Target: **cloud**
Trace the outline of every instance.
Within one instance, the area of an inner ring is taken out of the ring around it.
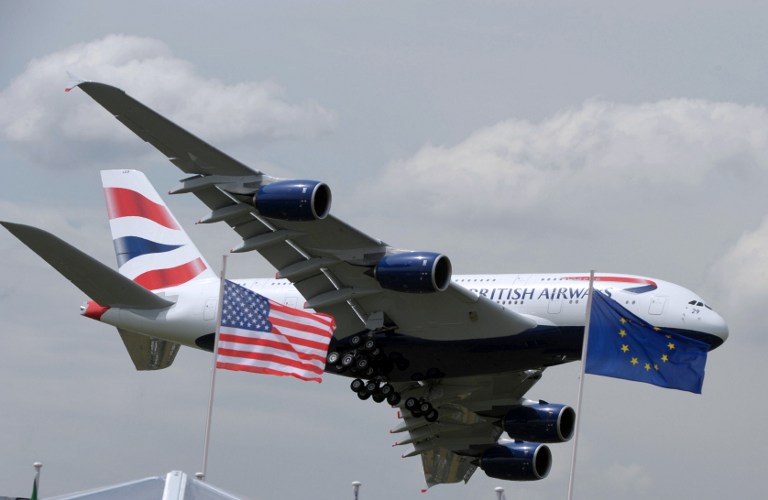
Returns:
[[[407,237],[402,246],[429,245],[465,261],[464,272],[493,272],[510,262],[525,262],[520,271],[552,271],[551,261],[577,269],[601,269],[660,276],[694,287],[700,284],[706,271],[731,245],[741,229],[731,221],[738,219],[749,226],[765,214],[755,213],[751,201],[768,179],[768,110],[763,107],[689,99],[669,99],[651,103],[623,104],[592,100],[537,122],[512,119],[481,129],[454,145],[426,145],[410,157],[388,164],[356,203],[367,211],[400,224],[390,234]],[[668,243],[675,242],[675,259],[659,259]],[[506,234],[498,245],[490,243],[489,234]],[[477,265],[478,250],[483,253],[483,268]],[[430,231],[415,221],[429,221]],[[392,203],[394,197],[409,203]]]
[[[538,123],[512,119],[480,130],[453,147],[426,146],[410,158],[391,164],[380,178],[384,186],[407,195],[418,194],[424,208],[435,214],[452,215],[463,213],[463,199],[469,194],[487,200],[488,213],[529,211],[550,204],[553,200],[606,199],[613,195],[630,196],[640,200],[644,194],[631,187],[662,185],[685,189],[699,185],[714,173],[765,166],[768,159],[768,111],[764,108],[686,99],[675,99],[637,105],[588,101],[578,109],[562,112]]]
[[[760,328],[755,328],[755,318],[760,318],[768,300],[768,289],[765,285],[768,280],[768,217],[755,229],[744,233],[713,267],[709,277],[711,288],[715,291],[717,300],[735,322],[733,326],[740,330],[740,336],[747,335],[754,340],[765,341]]]
[[[287,101],[281,88],[273,82],[244,82],[229,84],[199,75],[192,64],[174,56],[165,44],[155,39],[123,35],[110,35],[101,39],[76,45],[31,61],[22,74],[0,93],[0,135],[37,161],[52,168],[73,168],[84,162],[103,162],[141,151],[141,143],[89,98],[78,92],[68,95],[62,92],[67,85],[66,73],[71,72],[81,78],[109,83],[122,88],[130,94],[206,140],[215,143],[231,143],[245,140],[258,144],[277,140],[310,138],[335,128],[336,114],[314,103],[294,104]]]

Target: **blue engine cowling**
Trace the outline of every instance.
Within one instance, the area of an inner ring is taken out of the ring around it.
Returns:
[[[479,463],[480,467],[489,477],[506,480],[523,481],[537,480],[545,478],[551,469],[552,457],[550,449],[545,444],[524,442],[516,442],[512,443],[498,444],[484,450]]]
[[[575,411],[567,405],[541,403],[516,407],[509,411],[503,419],[502,426],[509,436],[514,439],[527,440],[548,443],[555,443],[568,441],[573,436],[575,425]]]
[[[430,252],[404,252],[386,256],[380,259],[374,271],[375,278],[383,288],[396,291],[416,293],[426,293],[446,290],[451,282],[452,268],[449,258],[441,254]]]
[[[261,186],[254,195],[253,202],[254,207],[258,210],[259,214],[269,218],[292,221],[310,221],[324,218],[329,214],[332,199],[330,188],[322,182],[307,180],[283,180]]]

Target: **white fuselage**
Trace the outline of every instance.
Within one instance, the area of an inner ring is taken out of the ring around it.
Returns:
[[[585,321],[589,283],[589,276],[582,273],[549,274],[456,275],[451,279],[454,283],[507,308],[534,318],[539,325],[558,326],[583,326]],[[606,275],[596,275],[595,288],[607,292],[624,307],[655,326],[709,335],[725,340],[729,333],[723,318],[706,305],[698,295],[678,285],[660,280],[628,275]],[[219,279],[203,279],[193,281],[181,286],[160,290],[159,294],[175,302],[170,308],[159,310],[132,310],[111,308],[98,319],[116,327],[154,336],[197,348],[195,339],[215,331],[219,291]],[[297,308],[305,307],[304,299],[296,288],[287,280],[263,279],[232,280],[272,300]],[[343,338],[356,332],[337,332],[337,337]]]

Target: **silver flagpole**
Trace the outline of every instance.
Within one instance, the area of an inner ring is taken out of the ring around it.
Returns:
[[[202,470],[200,479],[205,480],[207,472],[207,464],[213,407],[216,372],[219,339],[223,305],[225,276],[226,276],[226,267],[228,254],[222,255],[222,262],[220,274],[220,286],[216,319],[216,325],[213,349],[213,359],[208,407],[206,428],[204,440]]]
[[[592,303],[592,296],[594,288],[594,276],[595,272],[593,269],[590,273],[588,299],[586,307],[586,314],[581,357],[582,363],[578,394],[576,406],[576,418],[574,432],[574,441],[570,474],[568,492],[568,500],[572,500],[575,474],[580,422],[581,420],[581,408],[585,374],[588,341]]]

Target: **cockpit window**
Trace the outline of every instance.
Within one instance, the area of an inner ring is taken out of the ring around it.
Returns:
[[[708,309],[712,310],[712,308],[706,304],[698,300],[695,299],[690,301],[687,304],[699,307],[704,307]]]

